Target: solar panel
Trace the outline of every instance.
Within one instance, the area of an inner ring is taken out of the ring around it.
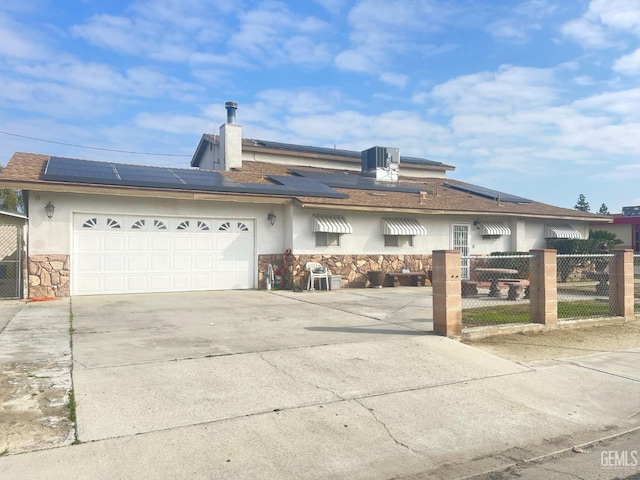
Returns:
[[[444,186],[458,190],[494,200],[498,200],[510,203],[531,203],[532,200],[517,196],[501,192],[483,187],[470,184],[458,184],[444,183]]]
[[[119,176],[120,184],[124,185],[139,186],[151,186],[156,187],[173,185],[177,183],[183,183],[172,173],[171,169],[158,167],[130,165],[126,164],[113,164]]]
[[[296,170],[291,170],[294,174],[315,180],[329,187],[355,189],[387,192],[391,191],[407,193],[418,193],[425,190],[424,188],[416,187],[394,183],[377,182],[375,179],[364,177],[359,174],[314,172],[294,169]]]
[[[283,180],[280,185],[257,184],[247,183],[242,184],[231,181],[218,172],[123,164],[56,157],[50,157],[43,175],[43,180],[66,182],[137,187],[166,188],[184,190],[201,190],[206,191],[277,195],[322,197],[329,198],[347,198],[349,196],[310,179],[294,180],[300,177],[291,177],[289,181]]]
[[[91,179],[117,180],[116,174],[111,164],[109,163],[59,157],[50,157],[48,161],[42,178],[48,180],[73,181],[84,181]]]

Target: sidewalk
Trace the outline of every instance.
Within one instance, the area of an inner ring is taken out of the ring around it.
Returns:
[[[509,478],[509,474],[534,472],[527,461],[640,427],[640,348],[554,360],[538,360],[521,364],[424,331],[427,288],[403,290],[274,295],[266,292],[229,292],[186,295],[97,297],[74,299],[74,382],[81,444],[1,457],[0,478],[185,479],[353,478],[370,479],[407,478],[462,478],[494,471],[485,478]],[[24,322],[0,333],[0,347],[8,334],[28,337],[33,353],[40,350],[34,342],[54,335],[29,337],[28,312],[46,319],[46,307],[27,306],[21,313]],[[58,343],[62,347],[63,332],[70,324],[56,305]],[[580,461],[594,462],[588,454],[580,454]],[[596,469],[611,474],[597,462]],[[269,350],[256,349],[264,343]]]

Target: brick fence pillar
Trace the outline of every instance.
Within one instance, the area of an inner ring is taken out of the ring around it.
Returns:
[[[635,318],[634,307],[634,267],[633,250],[629,249],[612,250],[614,256],[609,265],[609,298],[612,315],[625,317],[628,321]]]
[[[552,249],[539,249],[529,252],[534,256],[530,260],[530,312],[531,322],[552,326],[557,325],[558,318],[557,305],[557,251]]]
[[[461,335],[462,329],[461,270],[461,259],[459,250],[438,250],[433,252],[432,262],[433,322],[434,333],[449,337],[455,337]]]

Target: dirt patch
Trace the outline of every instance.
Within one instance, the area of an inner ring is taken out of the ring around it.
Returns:
[[[70,375],[53,362],[40,361],[35,363],[0,363],[0,455],[14,454],[71,444],[75,440],[74,424],[70,421],[69,394],[71,384]]]
[[[525,363],[529,361],[573,357],[602,352],[631,349],[640,347],[640,321],[636,320],[624,323],[568,329],[561,328],[543,332],[528,332],[505,335],[499,335],[482,339],[465,341],[464,343],[484,350],[496,355],[513,361]]]

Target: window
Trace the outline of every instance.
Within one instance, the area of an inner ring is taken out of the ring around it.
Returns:
[[[384,245],[390,247],[413,247],[413,236],[409,235],[384,235]]]
[[[340,233],[322,232],[316,232],[316,247],[327,247],[340,246]]]
[[[189,230],[189,228],[190,224],[188,220],[184,220],[186,221],[182,221],[177,227],[177,230]]]

